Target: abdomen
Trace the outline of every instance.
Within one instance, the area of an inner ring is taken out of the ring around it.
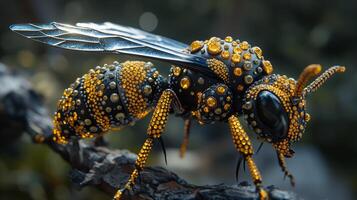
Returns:
[[[66,143],[70,137],[89,138],[94,137],[105,133],[114,128],[120,128],[146,116],[156,104],[156,102],[161,92],[167,85],[166,81],[152,65],[153,64],[137,61],[128,61],[120,64],[114,61],[113,65],[106,65],[92,69],[86,74],[74,82],[71,87],[65,90],[63,96],[59,101],[57,110],[54,117],[54,141],[60,143]]]

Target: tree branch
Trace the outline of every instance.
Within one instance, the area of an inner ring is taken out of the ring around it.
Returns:
[[[71,180],[79,189],[88,186],[93,186],[113,196],[116,190],[123,187],[134,167],[136,155],[126,150],[112,150],[104,146],[98,146],[93,143],[87,144],[81,141],[72,141],[66,145],[60,145],[52,142],[51,137],[52,124],[46,108],[44,107],[42,99],[31,87],[29,83],[21,75],[8,71],[5,66],[0,64],[0,84],[3,83],[0,92],[0,120],[8,122],[4,126],[0,127],[0,133],[4,134],[6,130],[12,130],[12,137],[5,137],[4,143],[9,143],[19,137],[23,131],[30,135],[34,142],[43,143],[47,145],[73,167],[70,173]],[[132,191],[124,193],[124,199],[213,199],[258,199],[258,195],[254,186],[243,183],[236,185],[228,185],[224,184],[214,185],[199,186],[191,184],[182,179],[175,174],[161,167],[146,167],[140,174],[140,176]],[[294,193],[280,190],[271,186],[266,189],[269,194],[271,199],[298,199]]]

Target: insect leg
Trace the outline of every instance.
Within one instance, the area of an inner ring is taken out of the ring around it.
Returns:
[[[288,176],[290,180],[291,185],[294,187],[295,185],[295,183],[293,175],[288,171],[285,161],[285,157],[291,157],[294,155],[294,151],[291,149],[290,148],[289,140],[287,139],[286,139],[279,142],[273,144],[273,145],[276,150],[277,155],[279,164],[281,168],[284,173],[284,177]]]
[[[138,177],[139,173],[145,166],[147,159],[152,148],[154,139],[158,139],[161,135],[164,130],[170,110],[171,103],[174,98],[174,92],[171,90],[165,90],[161,95],[153,114],[147,131],[148,137],[144,143],[138,155],[135,165],[135,169],[130,176],[128,181],[123,189],[117,191],[113,199],[119,200],[124,192],[124,190],[129,190],[134,186],[135,182]]]
[[[295,187],[295,182],[294,177],[288,170],[286,164],[284,155],[278,151],[277,150],[277,155],[279,164],[281,168],[284,173],[284,177],[289,177],[291,186]]]
[[[191,119],[185,119],[184,124],[184,136],[183,141],[180,147],[180,156],[182,159],[185,155],[187,147],[189,142],[189,138],[191,123]]]
[[[230,127],[231,132],[233,141],[237,150],[241,153],[246,161],[252,178],[254,183],[259,191],[260,200],[261,199],[267,199],[268,195],[266,191],[262,188],[261,189],[262,178],[258,169],[252,157],[253,153],[253,147],[250,140],[248,136],[242,127],[240,123],[238,118],[236,116],[232,115],[228,120]]]

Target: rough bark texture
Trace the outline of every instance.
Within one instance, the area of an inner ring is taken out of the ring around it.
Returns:
[[[42,142],[58,154],[73,167],[70,176],[73,183],[80,188],[87,186],[93,186],[105,192],[111,196],[115,193],[116,189],[122,187],[126,182],[134,166],[136,155],[126,150],[111,150],[104,146],[93,145],[94,143],[88,144],[78,141],[73,141],[66,145],[59,145],[51,141],[51,130],[52,126],[51,119],[46,109],[43,105],[42,99],[31,87],[29,83],[21,75],[8,71],[5,66],[0,64],[0,83],[2,86],[0,90],[0,120],[2,124],[0,127],[0,133],[3,139],[1,143],[9,143],[15,140],[24,132],[30,135],[34,142]],[[182,179],[175,174],[161,167],[147,167],[140,173],[140,177],[137,182],[132,191],[124,193],[125,199],[183,199],[187,200],[200,199],[258,199],[258,195],[254,187],[246,183],[242,183],[238,185],[228,185],[224,184],[214,185],[199,186],[191,184]],[[270,199],[298,199],[294,193],[280,190],[271,186],[265,189],[269,192]],[[3,135],[11,132],[12,135]]]

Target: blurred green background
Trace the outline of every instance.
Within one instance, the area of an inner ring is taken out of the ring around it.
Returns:
[[[262,48],[266,58],[272,62],[276,73],[284,74],[296,78],[306,65],[313,63],[320,63],[326,68],[334,64],[347,65],[347,73],[335,77],[319,90],[308,98],[308,109],[312,117],[302,141],[292,146],[296,155],[286,163],[295,176],[297,184],[296,188],[291,188],[288,181],[284,181],[274,153],[267,143],[256,157],[265,185],[276,185],[281,188],[294,191],[305,199],[357,199],[357,136],[356,132],[357,124],[357,11],[357,2],[353,0],[330,1],[316,0],[285,1],[229,0],[216,1],[212,0],[186,1],[181,0],[153,1],[135,0],[127,1],[111,0],[101,1],[79,0],[75,1],[63,0],[15,0],[0,2],[0,61],[13,69],[24,71],[38,92],[44,95],[49,110],[54,113],[56,101],[62,94],[63,89],[89,69],[99,65],[117,60],[121,62],[130,58],[124,56],[75,52],[53,48],[22,38],[8,29],[9,25],[15,23],[56,21],[65,23],[110,21],[114,23],[140,28],[187,43],[197,39],[203,40],[212,36],[224,37],[228,35],[247,41]],[[71,185],[68,175],[69,167],[61,158],[45,146],[32,144],[25,134],[18,142],[0,147],[0,199],[110,199],[111,197],[93,188],[89,188],[79,191]],[[201,126],[194,122],[187,157],[180,161],[177,150],[183,138],[183,120],[171,117],[164,136],[168,152],[168,168],[195,184],[235,183],[235,167],[238,154],[234,148],[227,125],[221,124]],[[139,149],[145,138],[145,132],[150,116],[134,126],[106,136],[112,148],[127,148],[135,152]],[[151,165],[164,165],[162,154],[157,147],[150,161]],[[155,62],[163,75],[168,73],[169,63]],[[250,180],[248,174],[242,172],[241,180]]]

